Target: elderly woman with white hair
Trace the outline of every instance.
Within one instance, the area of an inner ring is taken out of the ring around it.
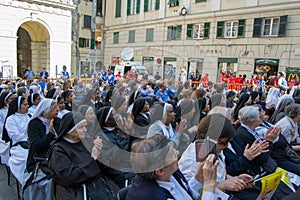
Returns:
[[[298,127],[297,123],[300,119],[300,105],[298,104],[293,103],[286,107],[285,110],[286,116],[276,123],[276,125],[280,126],[282,130],[282,135],[284,135],[288,143],[291,144],[294,150],[300,152],[300,148],[299,143],[300,145],[300,139],[298,131]]]
[[[33,172],[35,168],[36,164],[35,158],[45,158],[49,148],[53,143],[56,137],[56,134],[54,128],[54,120],[57,116],[58,111],[57,108],[57,104],[55,100],[51,99],[43,99],[39,104],[34,113],[30,121],[29,120],[27,131],[29,143],[29,151],[27,161],[27,166],[26,168],[28,173]]]

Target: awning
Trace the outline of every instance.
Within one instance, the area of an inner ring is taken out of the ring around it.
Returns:
[[[238,58],[218,58],[218,62],[221,63],[238,63]]]

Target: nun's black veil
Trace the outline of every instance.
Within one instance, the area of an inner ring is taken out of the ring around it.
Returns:
[[[72,129],[75,125],[83,120],[85,120],[84,116],[79,112],[75,111],[71,111],[73,112],[69,112],[63,116],[62,120],[61,120],[59,129],[58,133],[58,137],[56,141],[60,140],[63,137]]]

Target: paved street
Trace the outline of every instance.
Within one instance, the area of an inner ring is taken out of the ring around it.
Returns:
[[[0,167],[0,200],[16,200],[18,199],[17,195],[17,191],[16,182],[15,178],[11,175],[11,182],[10,186],[8,186],[7,181],[8,179],[6,170],[4,165],[1,164]]]

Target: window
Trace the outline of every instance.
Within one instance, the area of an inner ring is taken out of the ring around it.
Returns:
[[[80,37],[79,40],[79,48],[89,48],[91,47],[90,43],[93,42],[91,40],[93,39],[84,38]]]
[[[280,19],[278,18],[265,18],[267,19],[263,19],[263,30],[262,35],[265,36],[277,36],[279,31],[279,25]]]
[[[140,12],[140,0],[127,0],[127,15],[131,15],[136,14]]]
[[[168,30],[167,35],[167,40],[181,40],[182,25],[179,25],[175,26],[169,26],[167,32]]]
[[[208,0],[197,0],[195,1],[196,3],[201,2],[206,2]]]
[[[255,18],[254,20],[253,33],[253,37],[268,36],[285,36],[286,32],[286,28],[287,20],[288,16],[286,14],[285,16],[270,18]]]
[[[159,8],[160,0],[144,0],[144,12],[155,10],[159,10]]]
[[[135,30],[130,30],[129,33],[128,43],[134,43],[135,41]]]
[[[203,39],[204,35],[204,31],[203,26],[202,28],[200,24],[194,24],[193,31],[193,39]]]
[[[91,16],[85,15],[84,16],[84,28],[91,28]]]
[[[116,18],[121,17],[121,13],[122,3],[121,5],[122,0],[116,0],[116,9],[115,16]]]
[[[188,24],[187,27],[187,31],[186,36],[187,34],[187,39],[205,39],[209,38],[210,22],[207,22],[203,24]]]
[[[242,20],[232,21],[221,21],[217,22],[217,38],[233,38],[244,37],[245,27],[245,19],[240,19]]]
[[[179,6],[179,0],[170,0],[168,1],[169,7]]]
[[[237,21],[229,21],[224,23],[226,24],[225,25],[224,38],[235,38],[237,37],[238,23]]]
[[[102,8],[103,4],[103,0],[97,0],[97,5],[96,12],[97,10],[96,15],[102,17],[103,17],[103,6]]]
[[[119,42],[119,32],[114,32],[113,35],[113,44],[118,44]]]
[[[154,32],[154,28],[147,28],[146,31],[146,42],[153,42]]]

